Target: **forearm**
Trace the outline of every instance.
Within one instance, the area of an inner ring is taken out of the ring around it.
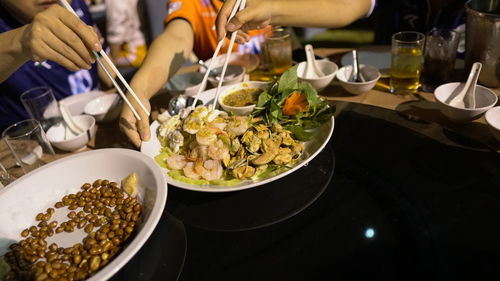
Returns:
[[[0,45],[0,82],[4,81],[11,75],[21,66],[26,62],[30,60],[29,56],[24,53],[21,42],[22,35],[24,30],[26,26],[6,32],[0,34],[0,42],[3,42]]]
[[[190,25],[183,20],[176,20],[168,25],[166,30],[155,40],[148,50],[147,56],[140,68],[131,81],[132,88],[138,93],[140,92],[145,98],[150,98],[161,89],[171,75],[172,76],[179,69],[188,57],[193,47],[193,32]]]
[[[272,25],[298,26],[305,27],[323,27],[338,28],[349,24],[366,15],[371,7],[371,0],[283,0],[265,0],[260,2],[267,6],[272,13],[271,20]]]

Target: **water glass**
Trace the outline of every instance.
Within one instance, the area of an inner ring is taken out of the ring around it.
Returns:
[[[275,27],[265,40],[261,45],[261,63],[263,68],[268,69],[271,74],[276,75],[280,75],[290,68],[292,64],[292,45],[291,36],[289,32],[283,28],[279,27]]]
[[[420,75],[423,63],[423,54],[425,35],[419,32],[406,31],[396,33],[392,37],[392,46],[390,82],[390,89],[391,93],[400,94],[409,94],[416,93],[420,85]]]
[[[435,88],[444,83],[448,82],[450,73],[453,71],[460,37],[456,31],[447,29],[433,29],[427,33],[424,54],[424,65],[422,75],[422,90],[426,92],[433,92]]]
[[[43,130],[46,131],[53,125],[62,121],[62,117],[58,108],[58,105],[52,91],[49,87],[43,86],[39,87],[33,88],[22,93],[20,98],[26,110],[32,119],[38,120],[42,126]]]
[[[25,174],[51,161],[55,160],[55,153],[42,128],[41,124],[36,119],[27,119],[13,124],[3,131],[2,136],[15,158],[17,166],[20,166]]]

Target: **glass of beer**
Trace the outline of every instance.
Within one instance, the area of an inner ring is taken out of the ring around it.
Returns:
[[[423,52],[425,39],[425,35],[419,32],[407,31],[399,32],[392,36],[392,58],[390,78],[390,92],[396,94],[409,94],[416,93],[418,88],[420,85],[420,76],[423,66]]]
[[[432,92],[440,85],[448,81],[450,75],[454,68],[458,45],[460,36],[456,31],[447,29],[438,29],[434,28],[426,34],[426,39],[424,55],[424,65],[422,75],[422,90],[426,92]]]
[[[274,75],[279,75],[285,72],[292,64],[292,45],[290,33],[285,29],[281,27],[275,27],[266,39],[261,46],[262,63],[264,68],[267,68],[270,73]]]

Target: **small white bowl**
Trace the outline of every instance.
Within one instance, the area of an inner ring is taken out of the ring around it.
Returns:
[[[340,81],[340,85],[348,92],[354,95],[360,95],[369,91],[374,87],[381,76],[380,71],[374,66],[360,64],[360,72],[364,78],[366,82],[353,82],[349,81],[352,75],[353,69],[353,65],[348,65],[341,68],[339,70],[337,73],[337,79]]]
[[[233,85],[242,82],[244,78],[245,74],[245,70],[242,66],[236,65],[228,65],[226,71],[223,81],[222,86]],[[219,83],[219,79],[218,79],[212,75],[208,77],[208,81],[210,82],[213,87],[217,87]],[[217,77],[218,76],[219,76],[222,71],[222,67],[217,67],[213,69],[212,73],[218,73]]]
[[[320,91],[329,85],[335,76],[338,70],[338,65],[333,62],[323,59],[325,60],[316,60],[316,63],[319,69],[326,75],[318,78],[305,78],[306,61],[300,62],[297,69],[297,76],[300,81],[308,82],[318,91]]]
[[[269,84],[267,82],[253,81],[247,81],[249,82],[244,82],[234,85],[229,86],[222,91],[219,96],[218,101],[219,104],[225,112],[230,112],[236,115],[247,115],[251,113],[255,107],[255,104],[240,107],[230,106],[223,103],[224,98],[228,95],[242,89],[261,89],[266,90]]]
[[[78,135],[69,134],[69,138],[66,138],[66,127],[62,122],[55,125],[49,128],[46,134],[49,141],[52,145],[61,150],[66,151],[77,151],[83,149],[86,145],[95,135],[96,129],[95,124],[96,122],[94,117],[87,115],[80,115],[76,116],[73,116],[74,121],[85,131]]]
[[[479,85],[476,86],[476,108],[468,108],[456,107],[448,104],[448,100],[451,95],[462,89],[465,85],[465,83],[455,82],[444,84],[435,89],[434,96],[438,104],[440,111],[448,118],[452,121],[458,123],[464,123],[469,122],[478,118],[497,103],[498,99],[497,95],[494,92],[487,88]]]
[[[180,74],[175,75],[169,79],[165,86],[168,91],[173,92],[173,95],[180,94],[184,94],[190,96],[195,96],[203,85],[202,86],[203,75],[199,72],[190,72],[186,73]],[[206,85],[201,89],[201,91],[205,90]]]
[[[488,110],[485,114],[485,119],[488,125],[493,136],[500,142],[500,106],[496,106]]]
[[[117,94],[107,94],[93,99],[85,105],[84,110],[85,114],[93,116],[97,122],[109,122],[115,120],[118,116],[120,112],[120,96]]]

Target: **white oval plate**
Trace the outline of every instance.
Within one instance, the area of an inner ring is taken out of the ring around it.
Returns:
[[[313,159],[323,149],[330,139],[332,135],[334,127],[334,118],[332,117],[331,121],[316,129],[316,134],[310,141],[306,142],[302,155],[302,159],[291,169],[269,178],[260,180],[245,180],[238,184],[230,186],[214,185],[198,185],[177,181],[168,175],[169,170],[161,167],[166,177],[168,184],[184,189],[203,192],[225,192],[242,190],[262,185],[273,181],[283,177],[299,169]],[[157,129],[159,125],[158,121],[154,121],[150,127],[152,135],[150,141],[141,143],[141,151],[153,159],[160,153],[161,145],[157,137]],[[215,88],[201,93],[202,98],[200,98],[205,104],[209,103],[215,96]]]
[[[138,201],[143,205],[142,221],[137,227],[137,232],[120,253],[108,264],[86,280],[90,281],[107,280],[128,262],[147,240],[156,226],[162,214],[167,199],[167,186],[163,173],[154,160],[139,152],[132,150],[116,149],[102,149],[80,153],[57,160],[41,167],[18,179],[4,188],[0,190],[0,251],[0,255],[4,254],[11,243],[21,240],[20,232],[24,229],[37,224],[34,216],[52,206],[66,194],[79,192],[83,183],[92,182],[98,179],[107,179],[118,182],[133,172],[138,173],[139,183]],[[72,233],[60,233],[46,239],[48,244],[55,243],[66,248],[81,241],[86,235],[81,229],[77,229]],[[68,208],[57,209],[52,219],[60,222],[67,221]]]

